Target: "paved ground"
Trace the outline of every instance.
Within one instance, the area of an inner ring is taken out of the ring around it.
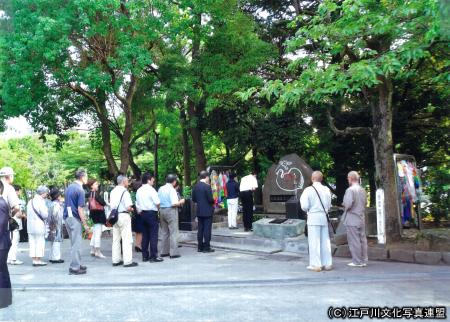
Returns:
[[[184,246],[180,249],[182,257],[178,259],[167,259],[162,263],[141,263],[138,256],[139,266],[135,268],[111,267],[111,250],[103,252],[109,257],[105,261],[88,256],[89,249],[87,241],[82,252],[88,269],[88,274],[83,276],[68,276],[68,263],[33,268],[27,254],[27,244],[20,243],[20,259],[25,261],[25,265],[9,267],[13,286],[14,305],[0,311],[0,321],[202,321],[328,321],[327,311],[330,306],[443,306],[450,307],[450,270],[448,266],[429,266],[412,264],[373,262],[364,270],[346,267],[347,260],[335,259],[335,270],[330,272],[313,273],[305,270],[306,259],[283,254],[271,255],[219,250],[212,254],[200,254],[193,248]],[[68,242],[64,241],[64,258],[69,259]],[[110,239],[104,242],[104,249],[110,249]]]

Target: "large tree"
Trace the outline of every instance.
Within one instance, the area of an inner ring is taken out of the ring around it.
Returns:
[[[259,78],[255,73],[262,64],[272,56],[272,49],[270,45],[259,38],[256,33],[256,26],[250,17],[243,13],[236,0],[216,0],[212,1],[179,1],[179,9],[184,15],[179,21],[180,25],[180,33],[164,56],[166,57],[166,64],[162,64],[159,72],[162,82],[166,86],[171,105],[180,109],[181,122],[183,126],[183,142],[186,142],[187,132],[192,140],[197,172],[205,168],[207,164],[203,134],[208,125],[207,115],[218,109],[228,108],[234,105],[236,100],[233,94],[240,89],[260,84]],[[185,169],[189,165],[185,158]],[[185,155],[190,155],[190,151],[185,151]],[[187,177],[191,176],[186,172]]]
[[[2,118],[25,114],[33,125],[43,124],[48,131],[60,132],[80,120],[80,115],[86,120],[93,120],[101,128],[102,148],[111,176],[121,172],[126,173],[132,161],[131,146],[154,127],[152,120],[139,131],[134,131],[135,117],[133,104],[138,86],[156,62],[155,53],[163,42],[162,30],[169,35],[171,7],[162,1],[131,2],[122,0],[87,1],[81,0],[74,1],[42,0],[12,0],[6,12],[8,17],[8,32],[2,33],[2,60],[4,68],[2,75]],[[111,132],[120,139],[120,166],[115,160],[111,146]],[[146,122],[145,116],[141,121]],[[35,127],[42,131],[42,127]]]
[[[280,111],[287,105],[298,105],[300,102],[311,108],[318,107],[325,109],[334,132],[339,135],[353,135],[357,134],[370,135],[373,144],[377,186],[384,188],[385,198],[386,226],[387,237],[389,242],[400,238],[399,211],[394,173],[392,124],[393,118],[393,95],[395,94],[394,81],[410,76],[417,72],[417,63],[424,57],[428,56],[431,48],[441,42],[440,33],[439,1],[435,0],[419,1],[400,1],[352,0],[339,2],[327,0],[322,3],[315,14],[301,14],[291,25],[297,29],[295,38],[288,43],[295,58],[289,67],[298,74],[293,80],[268,82],[260,94],[278,99],[274,109]],[[355,106],[364,106],[371,115],[370,125],[353,127],[348,125],[344,128],[335,124],[331,111],[338,105],[339,110],[349,111]],[[256,90],[251,89],[244,98]]]

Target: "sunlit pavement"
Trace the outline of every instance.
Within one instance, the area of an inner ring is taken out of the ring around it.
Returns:
[[[90,256],[88,241],[83,245],[83,262],[88,268],[88,274],[79,276],[68,275],[69,241],[65,240],[63,246],[64,264],[50,264],[46,267],[32,267],[27,251],[27,244],[21,242],[19,258],[25,262],[22,266],[9,266],[13,287],[13,306],[0,311],[0,321],[222,321],[328,321],[328,307],[388,306],[441,306],[450,307],[450,268],[446,266],[435,266],[382,262],[371,262],[367,268],[352,268],[347,266],[348,260],[334,258],[334,271],[315,273],[306,270],[307,259],[281,253],[272,255],[221,250],[211,254],[198,253],[195,248],[184,246],[180,249],[182,257],[175,259],[165,258],[163,263],[142,263],[140,254],[134,254],[139,266],[133,268],[111,267],[111,239],[104,239],[102,249],[108,259],[98,259]]]

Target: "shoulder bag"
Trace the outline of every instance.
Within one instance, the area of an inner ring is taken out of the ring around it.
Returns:
[[[126,189],[122,194],[119,202],[117,208],[112,209],[110,214],[107,220],[108,226],[113,226],[116,222],[117,224],[118,219],[119,211],[118,213],[118,208],[120,207],[123,196],[126,191]]]
[[[45,223],[45,220],[41,215],[35,208],[32,200],[31,202],[32,208],[33,210],[40,219]]]
[[[329,227],[330,225],[331,227],[334,235],[336,232],[335,228],[331,222],[330,217],[329,219],[329,215],[324,206],[321,199],[319,194],[317,190],[314,186],[312,186],[316,193],[318,197],[324,211],[326,215]]]

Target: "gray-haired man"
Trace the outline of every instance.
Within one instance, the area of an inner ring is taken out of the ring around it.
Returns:
[[[352,262],[347,265],[355,267],[363,267],[367,266],[368,257],[367,254],[367,242],[365,230],[365,210],[367,202],[367,196],[365,190],[360,186],[359,181],[360,178],[358,173],[354,171],[348,172],[348,181],[350,186],[346,191],[343,201],[343,205],[345,210],[344,219],[344,225],[346,226],[348,243],[352,257]]]
[[[132,210],[132,201],[131,196],[127,189],[129,184],[128,178],[122,174],[117,177],[117,186],[110,192],[110,203],[111,209],[117,209],[119,214],[117,222],[113,226],[112,260],[112,265],[115,266],[124,265],[124,267],[131,267],[138,266],[138,263],[132,261],[132,248],[133,240],[131,226],[131,220],[130,213]],[[123,261],[121,254],[121,240],[122,242]]]

